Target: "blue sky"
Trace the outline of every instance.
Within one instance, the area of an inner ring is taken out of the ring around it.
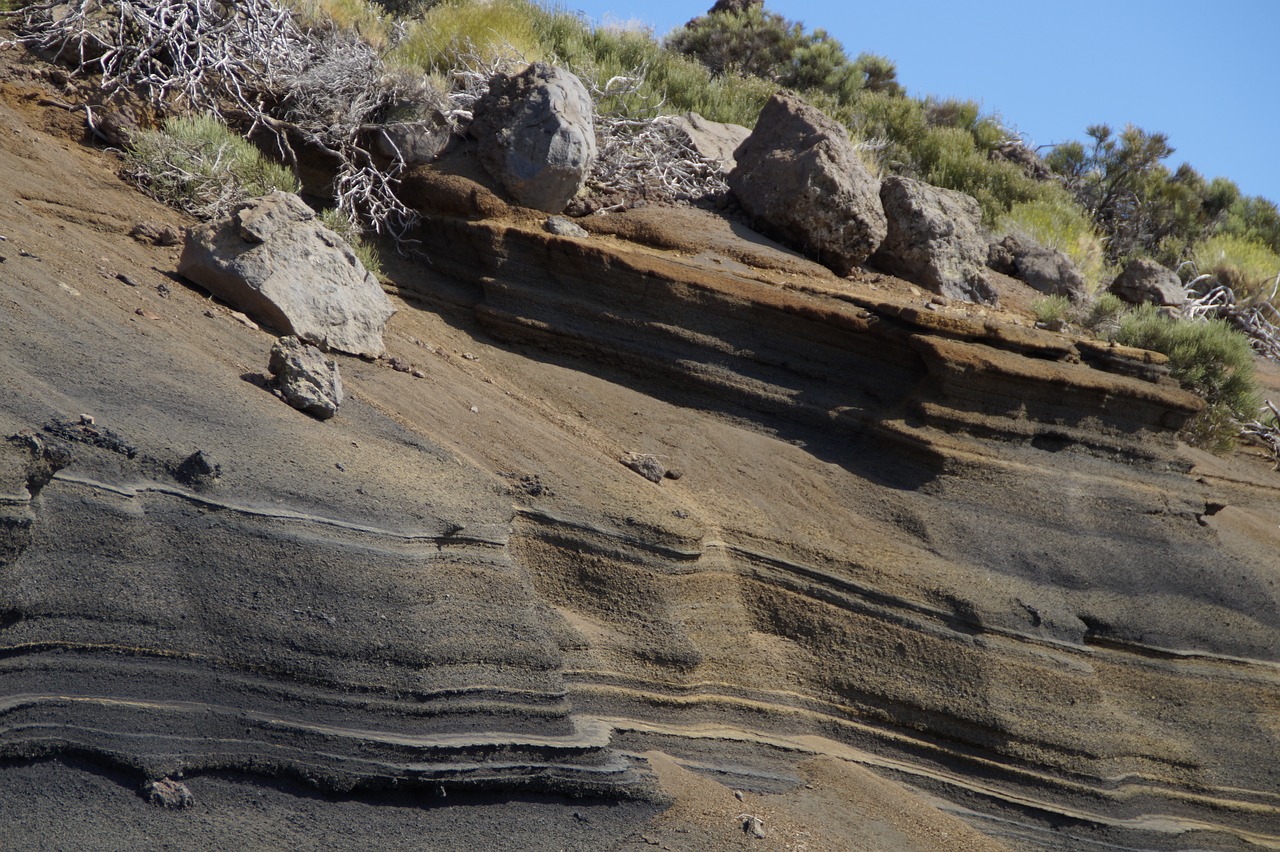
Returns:
[[[976,99],[1037,146],[1084,138],[1087,125],[1105,122],[1119,130],[1127,123],[1168,134],[1176,152],[1166,163],[1172,167],[1187,161],[1208,178],[1222,176],[1234,180],[1244,192],[1280,202],[1280,0],[1079,0],[1033,3],[1010,0],[904,0],[865,2],[854,0],[767,0],[765,7],[837,37],[852,57],[863,51],[881,54],[896,62],[899,79],[911,94]],[[559,6],[582,14],[595,23],[642,21],[660,35],[707,11],[713,0],[565,0]]]

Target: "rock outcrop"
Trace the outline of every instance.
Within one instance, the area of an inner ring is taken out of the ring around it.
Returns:
[[[735,152],[751,134],[751,130],[741,125],[711,121],[695,112],[690,112],[684,115],[667,119],[688,142],[689,146],[701,157],[720,162],[720,171],[727,176],[736,166]]]
[[[519,205],[559,214],[582,187],[596,157],[592,100],[580,80],[569,71],[536,62],[519,75],[497,74],[491,81],[488,93],[477,102],[470,133],[477,142],[478,155],[486,168]]]
[[[887,236],[871,260],[871,264],[917,283],[935,293],[972,302],[997,304],[998,296],[986,277],[988,243],[981,231],[981,208],[971,196],[900,176],[890,176],[881,183],[880,196],[887,219]]]
[[[1150,259],[1140,258],[1130,261],[1109,286],[1109,291],[1130,304],[1149,303],[1164,306],[1181,306],[1186,299],[1186,290],[1175,272]]]
[[[374,276],[365,269],[349,245],[337,234],[320,224],[311,208],[295,195],[276,192],[238,208],[230,217],[190,229],[178,267],[180,274],[274,329],[323,347],[368,358],[384,354],[383,330],[394,309]]]
[[[842,127],[792,94],[773,95],[762,111],[754,131],[735,152],[736,166],[727,178],[733,193],[763,232],[821,262],[839,275],[846,275],[873,254],[887,234],[887,224],[879,193],[879,183],[862,163]]]

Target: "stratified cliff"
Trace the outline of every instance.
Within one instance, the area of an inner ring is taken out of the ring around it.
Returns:
[[[355,359],[340,360],[350,399],[323,424],[285,406],[257,383],[273,339],[172,275],[174,254],[124,237],[137,220],[173,217],[115,179],[108,159],[37,128],[75,124],[64,111],[39,107],[40,86],[7,83],[0,121],[0,434],[0,581],[0,810],[18,846],[37,845],[41,808],[63,809],[68,846],[138,838],[197,845],[337,843],[354,825],[375,846],[421,845],[427,821],[440,847],[496,837],[531,846],[719,848],[1092,848],[1280,847],[1280,534],[1280,476],[1249,457],[1215,458],[1178,444],[1174,432],[1200,404],[1162,376],[1158,358],[1035,330],[1008,313],[928,303],[903,281],[867,273],[846,281],[704,213],[653,210],[591,220],[589,238],[553,237],[528,213],[422,199],[421,256],[392,263],[389,350],[426,378]],[[176,815],[151,808],[122,785],[182,776],[197,805]],[[653,453],[680,477],[652,484],[618,462],[625,452]],[[744,835],[742,813],[764,813],[765,839]],[[351,816],[360,802],[395,806]],[[286,810],[311,822],[281,828]]]

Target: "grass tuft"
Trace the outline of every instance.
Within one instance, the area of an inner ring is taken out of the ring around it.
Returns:
[[[213,218],[226,214],[238,203],[277,190],[295,193],[299,188],[298,181],[290,170],[269,160],[215,117],[207,115],[169,118],[161,130],[140,132],[125,154],[127,176],[150,196],[202,218]]]

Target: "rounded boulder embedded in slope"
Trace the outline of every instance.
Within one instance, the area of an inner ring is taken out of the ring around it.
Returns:
[[[489,92],[477,103],[470,133],[477,141],[479,159],[518,204],[552,213],[560,213],[583,186],[597,154],[590,96],[579,78],[566,70],[536,62],[519,75],[496,75],[491,82]]]

